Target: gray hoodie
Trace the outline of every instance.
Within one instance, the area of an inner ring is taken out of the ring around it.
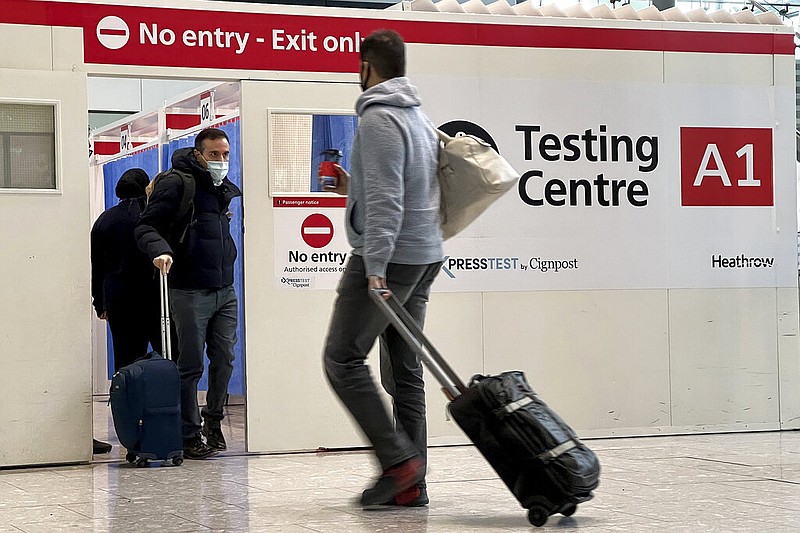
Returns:
[[[356,112],[360,118],[352,152],[346,217],[348,238],[354,253],[363,257],[367,276],[373,275],[385,278],[388,263],[423,265],[441,261],[443,257],[442,240],[439,215],[440,191],[437,177],[438,161],[438,139],[433,125],[421,109],[421,102],[416,89],[406,77],[397,77],[371,87],[360,96],[356,103]]]

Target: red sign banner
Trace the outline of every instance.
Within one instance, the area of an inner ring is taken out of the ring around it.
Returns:
[[[211,9],[182,9],[36,0],[5,0],[0,15],[0,23],[70,26],[84,28],[85,61],[89,63],[170,67],[325,72],[356,72],[360,40],[376,29],[390,27],[396,30],[410,43],[572,49],[631,50],[794,55],[793,34],[775,34],[769,26],[762,32],[740,32],[671,30],[661,27],[646,29],[558,26],[472,22],[465,15],[464,22],[442,21],[392,20],[381,18],[378,11],[375,18],[218,11]]]

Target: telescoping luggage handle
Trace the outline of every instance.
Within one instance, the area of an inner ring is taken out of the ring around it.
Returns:
[[[160,272],[160,295],[161,331],[162,349],[163,355],[166,359],[171,360],[171,338],[170,331],[171,329],[169,307],[169,293],[167,277],[166,273]]]
[[[403,338],[416,352],[420,357],[422,361],[434,375],[442,386],[445,394],[451,401],[460,396],[467,388],[463,382],[425,335],[415,320],[407,311],[393,293],[385,289],[371,289],[370,295],[398,332]],[[390,294],[389,298],[383,297],[388,293]]]

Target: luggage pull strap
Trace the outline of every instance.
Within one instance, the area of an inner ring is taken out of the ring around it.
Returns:
[[[537,458],[543,461],[552,460],[569,451],[577,447],[580,443],[579,439],[575,438],[562,443],[557,446],[538,455]],[[534,402],[533,398],[529,396],[524,397],[494,410],[495,414],[500,417],[510,414]]]
[[[530,397],[526,396],[516,401],[512,402],[494,410],[495,414],[501,417],[512,413],[534,402],[534,400]]]
[[[540,460],[544,461],[554,459],[563,454],[577,447],[580,442],[576,439],[572,439],[561,444],[550,450],[545,451],[537,456]]]

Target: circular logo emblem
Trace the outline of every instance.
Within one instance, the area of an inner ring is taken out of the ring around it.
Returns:
[[[319,213],[315,213],[307,217],[303,222],[301,226],[301,236],[306,244],[314,248],[321,248],[329,244],[333,238],[334,232],[333,224],[329,218]]]
[[[470,135],[478,138],[488,144],[499,154],[499,151],[495,142],[486,130],[474,123],[462,120],[454,120],[439,126],[439,129],[452,137],[457,137],[465,135]]]
[[[130,33],[127,24],[121,18],[114,16],[106,16],[97,24],[96,34],[99,41],[102,45],[109,49],[114,50],[121,48],[128,42]]]

